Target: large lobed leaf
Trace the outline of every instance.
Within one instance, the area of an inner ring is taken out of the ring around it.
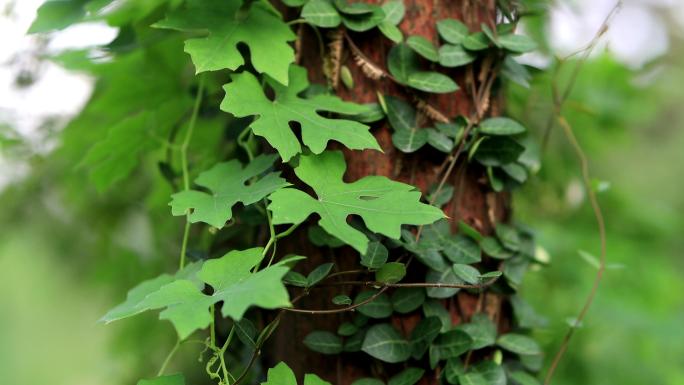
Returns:
[[[247,12],[242,8],[242,1],[206,0],[188,0],[185,7],[169,13],[165,19],[154,25],[158,27],[194,32],[207,32],[209,36],[186,40],[185,50],[191,55],[197,73],[225,69],[235,70],[246,62],[236,47],[241,42],[249,47],[250,61],[258,72],[267,74],[282,84],[288,84],[288,67],[294,60],[294,51],[288,42],[295,40],[296,36],[289,27],[273,9],[263,2],[251,2]]]
[[[276,155],[261,155],[256,158],[245,167],[237,160],[221,163],[200,174],[195,183],[200,186],[209,189],[211,193],[194,190],[183,191],[172,195],[171,208],[174,216],[184,215],[190,210],[190,222],[204,222],[220,229],[232,216],[232,206],[239,202],[248,205],[258,201],[277,189],[289,185],[286,181],[278,176],[278,173],[268,173],[249,184],[245,183],[251,179],[255,178],[270,168],[277,157]]]
[[[269,196],[271,203],[268,207],[273,213],[273,224],[297,224],[303,222],[310,215],[316,213],[321,217],[319,225],[329,233],[350,245],[362,253],[366,252],[368,240],[364,234],[347,223],[347,218],[351,215],[359,215],[370,230],[399,240],[402,224],[419,225],[429,224],[445,216],[439,208],[420,202],[421,193],[412,186],[379,176],[368,176],[352,183],[344,183],[342,179],[346,166],[342,152],[330,151],[317,155],[302,155],[294,173],[304,182],[312,187],[317,197],[315,198],[304,192],[291,188],[280,189]]]
[[[289,269],[280,263],[254,273],[250,271],[263,260],[263,248],[254,248],[241,251],[232,251],[220,258],[207,261],[202,264],[191,264],[173,276],[165,275],[143,282],[129,291],[126,301],[108,312],[101,320],[107,323],[132,316],[147,310],[164,309],[160,314],[160,319],[167,319],[172,322],[181,339],[185,338],[198,329],[206,328],[211,322],[209,306],[223,300],[222,315],[239,321],[249,307],[254,306],[269,309],[290,306],[288,293],[281,280]],[[214,290],[213,295],[207,295],[202,292],[205,283],[210,285]]]
[[[275,93],[275,100],[269,100],[263,92],[258,79],[248,72],[232,75],[233,81],[225,86],[226,97],[221,104],[221,109],[239,117],[258,116],[250,126],[254,133],[265,138],[279,153],[284,162],[301,152],[299,140],[290,127],[290,123],[295,122],[300,123],[302,141],[313,152],[318,154],[325,150],[329,140],[336,140],[351,149],[380,149],[376,139],[369,133],[369,127],[358,122],[342,119],[329,119],[318,114],[325,111],[352,115],[367,112],[367,107],[344,101],[332,95],[317,95],[308,99],[297,96],[309,86],[306,69],[292,65],[289,74],[289,86],[286,87],[270,79],[266,80]]]

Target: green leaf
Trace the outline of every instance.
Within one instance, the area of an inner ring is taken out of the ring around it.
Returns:
[[[417,35],[413,35],[408,37],[406,44],[410,47],[417,53],[421,56],[428,60],[436,63],[439,59],[438,51],[432,43],[422,36]]]
[[[462,42],[463,47],[468,50],[473,51],[478,51],[483,50],[489,48],[491,42],[486,35],[482,32],[477,32],[472,34],[471,34],[464,38]]]
[[[459,385],[489,385],[488,381],[481,374],[473,372],[469,372],[459,377]]]
[[[310,349],[319,353],[331,355],[332,354],[339,354],[342,350],[342,339],[331,332],[323,331],[315,331],[310,333],[304,338],[303,343]]]
[[[484,280],[488,280],[492,278],[500,277],[500,276],[504,274],[500,271],[496,270],[494,271],[488,272],[480,275],[480,279]]]
[[[396,363],[405,361],[410,357],[411,351],[408,341],[403,338],[390,324],[378,324],[370,327],[367,332],[362,346],[362,350],[373,357],[382,361],[390,363]]]
[[[472,338],[465,332],[458,329],[453,329],[439,336],[434,343],[435,348],[438,350],[440,359],[446,359],[457,357],[471,349],[473,342]]]
[[[520,247],[520,236],[518,232],[515,228],[505,224],[497,223],[495,227],[495,232],[498,238],[502,242],[503,246],[510,250],[518,251]]]
[[[528,88],[530,87],[531,74],[525,66],[519,63],[511,56],[507,56],[504,60],[504,64],[501,72],[504,78],[513,82],[523,87]]]
[[[385,15],[384,21],[396,25],[400,23],[404,16],[405,12],[405,7],[403,1],[399,0],[390,0],[383,3],[381,7]]]
[[[523,371],[515,371],[510,373],[509,378],[514,382],[510,385],[539,385],[541,384],[537,378]]]
[[[185,6],[169,13],[166,18],[153,26],[191,32],[207,32],[207,37],[188,39],[184,48],[192,58],[197,73],[225,69],[235,70],[245,62],[237,47],[240,42],[249,46],[250,62],[259,73],[264,73],[283,84],[288,84],[288,68],[294,60],[294,49],[287,43],[295,40],[296,36],[282,19],[274,13],[269,5],[259,2],[250,3],[249,10],[245,16],[241,14],[242,1],[204,0],[188,0]]]
[[[304,385],[331,385],[329,382],[325,381],[315,374],[307,373],[304,377]]]
[[[392,143],[396,148],[405,153],[411,153],[416,151],[425,145],[428,140],[428,134],[427,130],[414,128],[410,130],[403,130],[395,131],[392,137]]]
[[[182,116],[189,105],[189,101],[183,98],[163,100],[158,106],[122,117],[120,121],[109,127],[106,137],[94,144],[86,154],[79,165],[87,167],[90,171],[90,178],[99,191],[104,191],[116,182],[128,176],[139,163],[141,155],[145,153],[160,147],[157,137],[163,137]]]
[[[498,40],[500,45],[507,50],[516,53],[523,53],[533,51],[537,49],[537,44],[529,37],[524,35],[508,34],[500,36]]]
[[[403,34],[397,26],[386,21],[382,21],[378,26],[379,29],[385,37],[396,43],[399,43],[403,41]]]
[[[325,28],[337,27],[341,23],[342,19],[338,12],[329,0],[311,0],[302,8],[301,17],[303,18],[313,25]]]
[[[459,230],[461,232],[466,236],[478,242],[482,240],[483,236],[473,227],[469,225],[465,222],[461,220],[458,224]]]
[[[457,67],[462,66],[468,64],[472,62],[476,59],[476,56],[469,52],[463,49],[461,45],[455,45],[447,44],[442,46],[441,46],[438,53],[440,66],[449,67]]]
[[[495,238],[491,237],[484,237],[480,243],[481,247],[485,254],[497,259],[507,259],[511,257],[512,253],[504,249],[500,242]]]
[[[406,84],[413,88],[426,92],[437,93],[446,93],[453,92],[459,89],[458,85],[449,77],[443,74],[436,72],[415,72],[410,74],[406,82]]]
[[[337,331],[338,334],[342,336],[350,336],[354,334],[358,331],[358,327],[352,323],[348,322],[345,322],[340,325]]]
[[[454,264],[452,268],[456,276],[466,282],[470,284],[475,284],[479,283],[480,274],[478,270],[472,266],[465,264]]]
[[[350,226],[347,222],[348,215],[360,215],[369,230],[397,240],[401,233],[401,226],[405,224],[419,225],[431,223],[445,216],[438,208],[420,202],[420,193],[411,186],[378,176],[369,176],[352,183],[344,183],[342,179],[345,169],[344,157],[341,152],[334,151],[316,155],[304,155],[300,157],[299,166],[295,168],[295,173],[303,182],[312,187],[318,198],[314,198],[304,192],[291,188],[281,189],[270,195],[271,204],[267,207],[273,212],[273,224],[300,224],[311,214],[316,213],[321,217],[319,224],[328,232],[363,253],[367,250],[368,240],[364,234]]]
[[[373,12],[378,6],[361,2],[351,2],[348,0],[334,0],[335,6],[339,11],[346,14],[357,15],[369,14]]]
[[[274,367],[268,369],[267,376],[267,381],[260,385],[297,385],[297,381],[294,373],[284,362],[280,362]]]
[[[395,262],[391,262],[385,264],[375,273],[376,281],[386,283],[395,283],[400,281],[406,274],[406,267],[403,263]]]
[[[490,136],[488,137],[483,137],[484,140],[478,146],[474,156],[478,162],[486,166],[501,166],[516,161],[523,152],[525,148],[512,139],[505,136]]]
[[[416,111],[412,106],[400,99],[390,96],[385,96],[386,112],[391,127],[396,131],[414,131],[417,127],[417,116]]]
[[[420,359],[425,353],[430,345],[438,335],[442,327],[442,323],[438,317],[434,316],[425,316],[427,317],[421,320],[412,332],[410,338],[411,354],[414,359]]]
[[[497,329],[495,324],[489,318],[485,313],[479,313],[474,315],[469,323],[459,325],[457,328],[467,333],[471,337],[473,341],[471,349],[479,349],[496,344]]]
[[[509,333],[499,337],[497,340],[497,345],[506,350],[522,355],[538,355],[542,353],[541,349],[535,340],[527,336],[519,334]]]
[[[455,275],[453,269],[450,268],[440,272],[432,270],[427,273],[426,280],[428,283],[451,284],[463,284],[464,282]],[[447,298],[452,296],[460,290],[459,288],[439,287],[431,287],[427,289],[427,296],[433,298]]]
[[[254,248],[241,251],[232,251],[220,258],[206,261],[197,273],[197,264],[190,265],[173,277],[164,275],[149,281],[145,281],[130,291],[126,301],[106,314],[101,320],[107,323],[134,315],[147,310],[165,308],[160,314],[160,319],[167,319],[172,322],[182,340],[196,330],[207,327],[210,323],[209,306],[223,300],[222,315],[239,321],[249,307],[256,306],[267,309],[272,309],[290,306],[288,293],[281,281],[289,269],[280,263],[254,273],[250,272],[263,258],[263,248]],[[215,292],[211,295],[202,294],[202,283],[210,284]],[[251,295],[244,295],[245,291]]]
[[[137,385],[185,385],[185,379],[183,375],[179,373],[177,374],[162,376],[152,379],[143,379],[137,382]]]
[[[406,44],[402,43],[403,44],[397,44],[393,46],[388,55],[387,64],[389,72],[401,83],[406,84],[411,74],[419,71],[418,58],[414,51]]]
[[[368,317],[377,319],[389,317],[392,313],[392,307],[388,294],[382,293],[371,301],[357,308],[358,312]],[[365,301],[371,297],[377,294],[377,290],[366,290],[358,294],[354,301],[354,305]]]
[[[448,359],[446,364],[444,368],[444,377],[449,384],[455,385],[459,385],[459,376],[465,374],[465,370],[463,365],[460,359],[456,358],[451,358],[453,359]]]
[[[307,287],[308,283],[307,278],[303,275],[300,273],[292,271],[290,271],[283,277],[283,282],[290,285],[300,287]]]
[[[522,283],[524,275],[528,268],[530,261],[526,258],[520,255],[515,255],[515,256],[505,261],[503,265],[503,274],[507,281],[510,286],[514,288],[518,288]]]
[[[479,245],[471,239],[463,235],[458,234],[447,238],[444,243],[443,253],[452,263],[469,264],[480,262],[481,258],[481,251]]]
[[[351,305],[352,301],[350,297],[346,295],[338,295],[334,297],[333,296],[332,302],[337,305]]]
[[[220,229],[226,222],[232,218],[232,208],[237,202],[241,202],[246,206],[259,201],[277,189],[289,185],[285,180],[279,177],[279,173],[267,173],[257,180],[256,178],[272,166],[277,156],[273,155],[260,155],[245,167],[237,160],[221,163],[200,174],[194,183],[208,190],[212,193],[195,190],[182,191],[172,195],[171,207],[172,215],[179,216],[190,213],[189,217],[190,223],[203,222]]]
[[[510,163],[502,166],[501,165],[501,169],[510,177],[514,180],[520,183],[524,183],[527,179],[527,171],[525,167],[518,163]]]
[[[411,312],[419,308],[424,303],[426,296],[424,288],[416,288],[404,287],[396,290],[391,296],[391,301],[393,310],[399,313],[404,314]]]
[[[344,25],[350,30],[357,32],[365,32],[377,26],[383,22],[385,17],[383,10],[380,7],[372,6],[372,13],[360,14],[344,14],[342,20]],[[354,3],[368,5],[370,4],[358,3]]]
[[[486,381],[487,385],[506,385],[506,375],[503,367],[499,365],[492,361],[481,361],[472,367],[473,372],[481,375]]]
[[[362,344],[366,334],[366,329],[360,329],[357,333],[345,339],[343,350],[345,352],[361,352]]]
[[[391,377],[388,382],[388,385],[415,385],[422,377],[426,370],[423,369],[411,367],[405,369],[397,374]]]
[[[428,133],[427,141],[431,146],[438,150],[446,153],[450,153],[454,147],[454,142],[446,135],[440,131],[433,128],[429,128],[424,130]]]
[[[309,239],[313,244],[319,247],[327,246],[328,247],[335,248],[343,246],[345,243],[341,241],[333,236],[327,233],[324,229],[317,225],[309,226],[308,231],[307,231]]]
[[[73,1],[53,0],[47,0],[37,9],[37,16],[29,28],[27,33],[31,34],[36,33],[42,33],[57,30],[61,30],[82,20],[86,14],[84,7],[86,0]]]
[[[440,36],[446,41],[452,44],[459,45],[469,33],[468,27],[460,21],[453,19],[444,19],[438,21],[436,25]]]
[[[264,137],[279,153],[284,162],[301,152],[300,142],[288,124],[295,122],[300,123],[302,141],[315,154],[323,153],[329,140],[336,140],[351,149],[380,149],[376,139],[368,131],[369,127],[355,121],[340,119],[332,119],[321,116],[319,112],[327,111],[348,114],[358,114],[368,109],[364,106],[346,102],[332,95],[317,95],[306,100],[297,95],[306,89],[309,84],[306,78],[306,69],[292,65],[290,69],[290,85],[285,87],[270,79],[266,81],[275,92],[275,100],[269,100],[262,90],[258,79],[248,72],[232,75],[232,82],[224,86],[226,96],[221,104],[221,109],[238,117],[258,116],[249,126],[255,134]]]
[[[512,119],[505,117],[496,117],[483,120],[479,125],[480,133],[491,135],[514,135],[523,133],[527,130],[521,124]]]
[[[310,287],[316,284],[325,278],[330,272],[334,266],[334,263],[325,263],[318,266],[308,275],[307,280],[307,286]]]
[[[444,185],[438,193],[436,190],[438,184],[433,184],[428,191],[428,201],[433,203],[434,206],[440,207],[444,206],[452,200],[454,193],[454,187],[450,185]]]
[[[374,378],[362,378],[353,382],[352,385],[384,385],[386,384],[382,381],[378,379]]]
[[[539,315],[531,305],[518,295],[514,295],[510,297],[514,315],[517,322],[518,327],[528,329],[546,327],[547,321],[543,316]]]
[[[375,269],[379,268],[387,262],[388,256],[388,250],[381,242],[373,241],[368,244],[367,252],[361,255],[361,264],[371,269]]]

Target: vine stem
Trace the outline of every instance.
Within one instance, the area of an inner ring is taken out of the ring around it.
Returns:
[[[180,346],[180,338],[178,338],[170,352],[168,353],[164,361],[157,374],[157,377],[162,376],[165,371],[171,360],[177,351]]]
[[[198,85],[198,89],[189,124],[182,143],[180,149],[181,167],[182,171],[183,187],[184,191],[188,191],[190,188],[189,173],[187,153],[198,117],[199,111],[203,96],[204,88],[204,76],[200,75]],[[179,265],[181,270],[184,268],[186,260],[186,255],[190,226],[190,214],[186,212],[186,218],[182,240]]]
[[[588,159],[574,133],[571,125],[562,114],[563,104],[569,96],[582,66],[603,35],[607,32],[611,21],[620,9],[622,5],[622,0],[618,0],[605,18],[598,31],[586,47],[568,56],[567,58],[583,53],[582,57],[573,69],[569,82],[563,92],[559,92],[557,81],[558,72],[564,61],[560,62],[552,83],[552,93],[554,106],[553,115],[563,130],[567,139],[570,143],[580,164],[583,182],[598,228],[600,240],[600,247],[599,266],[589,293],[573,324],[565,334],[558,350],[554,356],[544,379],[544,385],[549,385],[557,368],[567,349],[577,327],[586,316],[594,300],[605,271],[606,261],[606,234],[604,218],[594,190],[591,185],[591,179]],[[544,144],[546,144],[552,125],[548,124],[544,137]]]

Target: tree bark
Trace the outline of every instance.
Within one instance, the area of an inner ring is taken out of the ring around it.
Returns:
[[[375,360],[362,352],[327,356],[311,351],[301,342],[312,330],[326,330],[334,333],[342,322],[351,320],[353,313],[343,313],[327,315],[309,315],[287,312],[282,319],[279,327],[262,352],[268,364],[284,361],[292,368],[300,379],[303,373],[312,372],[337,385],[348,385],[360,377],[371,376],[388,378],[402,367],[390,364],[374,365]],[[350,90],[339,84],[337,94],[344,99],[360,103],[377,102],[377,93],[399,97],[412,104],[419,100],[430,105],[451,120],[460,115],[473,116],[477,111],[471,89],[482,87],[485,82],[482,73],[493,68],[492,61],[484,64],[482,59],[471,65],[444,72],[456,80],[461,89],[454,93],[437,95],[410,91],[386,78],[375,80],[368,78],[354,61],[353,52],[348,41],[344,41],[342,64],[350,68],[355,86]],[[348,168],[345,177],[346,181],[353,181],[368,175],[381,175],[417,186],[425,193],[431,185],[438,183],[444,173],[448,155],[426,146],[414,154],[405,154],[393,147],[391,140],[392,129],[384,122],[371,128],[384,152],[344,150]],[[492,192],[483,167],[468,163],[462,155],[445,182],[455,188],[454,197],[444,208],[453,230],[457,232],[457,223],[462,220],[485,234],[491,234],[494,223],[506,220],[510,211],[508,194]],[[473,31],[480,30],[480,22],[494,26],[496,13],[494,1],[466,0],[404,0],[406,15],[399,26],[405,36],[420,35],[437,44],[436,21],[446,18],[460,19]],[[338,271],[360,268],[358,253],[348,247],[335,249],[317,248],[309,242],[305,229],[296,232],[290,239],[278,244],[279,253],[295,253],[309,257],[296,268],[306,273],[322,263],[334,261]],[[456,296],[442,301],[449,311],[453,325],[468,321],[475,312],[484,311],[497,322],[501,331],[509,328],[510,312],[504,296],[490,292],[483,294],[474,294],[461,290]],[[358,49],[373,63],[385,69],[387,53],[394,44],[375,30],[363,33],[346,32]],[[299,62],[308,69],[311,82],[326,82],[316,37],[307,26],[302,25]],[[340,293],[355,293],[352,287],[316,290],[296,304],[298,308],[321,309],[332,308],[331,298]],[[393,314],[391,321],[397,329],[408,335],[423,316],[419,310],[406,315]],[[483,103],[486,115],[497,115],[503,101],[493,91]],[[426,270],[415,261],[410,267],[408,279],[422,281]],[[428,370],[421,384],[434,384],[439,373]],[[425,126],[432,125],[431,119],[423,114]],[[494,261],[484,261],[491,266]]]

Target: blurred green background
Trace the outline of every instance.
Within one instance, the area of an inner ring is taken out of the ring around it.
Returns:
[[[71,168],[70,156],[56,144],[39,151],[30,136],[18,135],[12,119],[0,120],[1,171],[6,176],[18,167],[25,172],[5,183],[0,194],[0,322],[0,384],[130,384],[140,376],[152,376],[174,342],[172,327],[149,314],[129,321],[106,326],[95,321],[134,284],[169,268],[167,255],[175,255],[177,239],[166,239],[157,235],[179,233],[181,221],[168,215],[164,185],[158,182],[154,163],[135,175],[136,183],[121,183],[104,195],[84,185],[83,170]],[[585,63],[563,112],[591,160],[592,175],[603,188],[599,196],[607,226],[609,267],[590,313],[575,336],[559,368],[555,384],[626,384],[684,385],[684,237],[684,181],[684,51],[676,27],[666,26],[670,40],[668,52],[636,66],[603,49]],[[533,228],[551,258],[549,266],[528,272],[521,293],[548,322],[537,334],[551,356],[587,296],[597,268],[580,256],[579,249],[598,256],[599,239],[595,221],[583,191],[577,159],[559,127],[553,127],[547,147],[541,148],[542,168],[514,198],[514,219]],[[550,114],[551,70],[536,73],[529,88],[510,86],[508,93],[509,112],[529,126],[536,141],[540,142]],[[41,142],[53,143],[63,122],[58,119],[45,119],[38,128]],[[198,356],[198,347],[186,346],[177,362],[193,363]],[[530,24],[530,33],[541,36],[546,23]],[[557,76],[561,83],[569,77],[565,70]]]

